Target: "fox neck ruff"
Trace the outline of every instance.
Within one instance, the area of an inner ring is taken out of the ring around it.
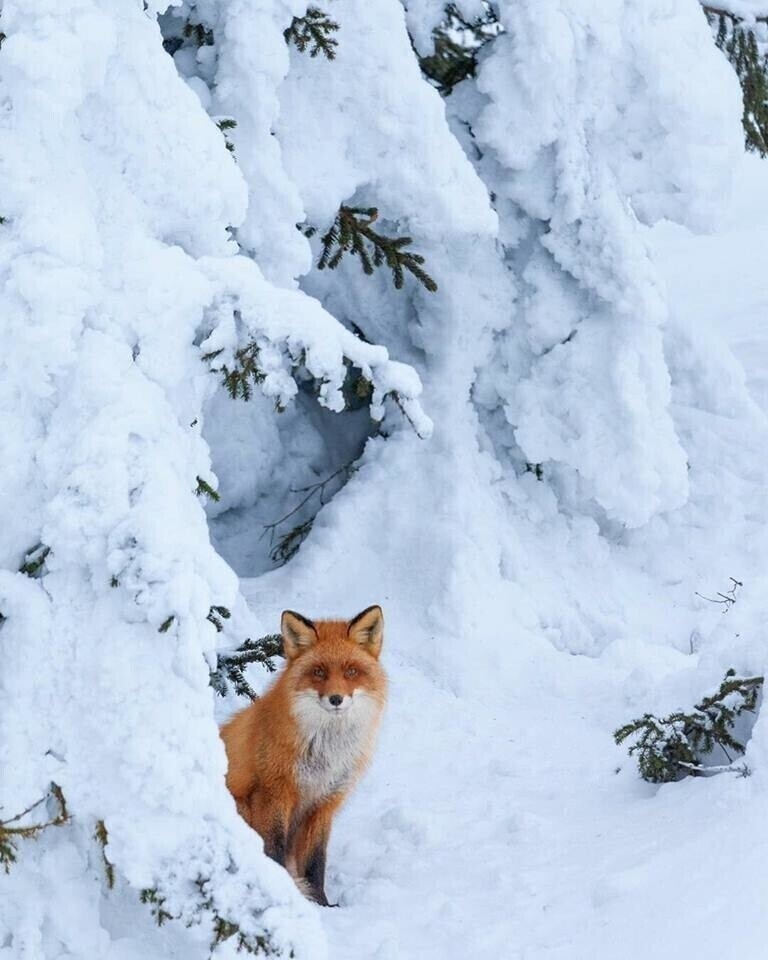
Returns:
[[[297,761],[295,773],[303,807],[311,806],[335,794],[345,792],[354,782],[372,753],[381,710],[381,704],[366,691],[358,689],[352,695],[350,704],[345,710],[336,712],[328,710],[314,691],[308,691],[295,696],[293,712],[298,727],[302,744]]]

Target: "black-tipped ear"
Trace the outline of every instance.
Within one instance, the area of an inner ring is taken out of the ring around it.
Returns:
[[[281,630],[285,655],[288,660],[292,660],[315,643],[318,639],[314,622],[292,611],[287,610],[282,613],[281,620]]]
[[[379,657],[383,640],[383,613],[378,604],[365,609],[350,621],[348,625],[348,638],[358,644],[375,658]]]

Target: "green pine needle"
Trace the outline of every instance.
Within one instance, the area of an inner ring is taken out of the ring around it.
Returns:
[[[742,89],[743,105],[742,125],[744,130],[746,150],[758,153],[762,157],[768,156],[768,53],[761,53],[754,27],[747,25],[739,16],[713,6],[703,6],[710,26],[717,24],[716,43],[728,59],[737,75]],[[768,18],[756,18],[764,24],[768,22]]]
[[[234,353],[235,365],[231,368],[225,364],[218,367],[210,366],[212,372],[220,373],[222,377],[222,382],[233,399],[242,399],[246,401],[251,399],[254,384],[261,385],[266,379],[266,375],[260,367],[260,348],[254,341]],[[221,349],[203,355],[202,360],[209,363],[225,351]]]
[[[640,774],[643,779],[653,783],[671,782],[704,772],[702,757],[711,753],[715,746],[721,747],[730,760],[730,752],[744,754],[745,746],[732,735],[735,720],[745,711],[754,713],[764,677],[737,678],[734,669],[729,669],[716,694],[705,698],[688,713],[678,711],[662,718],[647,713],[617,729],[614,733],[615,743],[620,744],[629,739],[633,739],[628,751],[630,756],[636,755]]]
[[[216,670],[211,672],[210,682],[216,693],[225,697],[232,688],[236,695],[246,697],[252,700],[257,699],[257,695],[245,678],[244,672],[249,665],[257,663],[269,672],[275,672],[274,658],[283,656],[282,639],[281,634],[270,634],[256,640],[246,639],[236,650],[226,654],[219,654]]]
[[[227,620],[231,618],[231,613],[226,607],[222,606],[212,605],[207,616],[208,621],[213,624],[217,632],[222,632],[223,628],[223,620]]]
[[[220,495],[209,483],[199,476],[195,477],[197,481],[196,496],[204,496],[215,502],[219,502],[221,498]]]
[[[375,230],[372,225],[378,218],[378,208],[362,208],[342,206],[329,230],[321,238],[321,252],[317,263],[318,269],[336,269],[347,253],[357,257],[365,274],[372,275],[375,269],[385,264],[391,271],[395,288],[403,289],[406,270],[430,292],[436,292],[438,288],[436,282],[421,266],[424,262],[424,256],[405,249],[412,243],[412,237],[389,237]]]
[[[308,50],[311,58],[316,58],[321,53],[330,61],[335,59],[338,41],[331,35],[339,30],[339,24],[334,21],[326,14],[316,7],[309,7],[304,17],[294,17],[291,24],[284,32],[284,36],[287,43],[293,43],[301,54]]]

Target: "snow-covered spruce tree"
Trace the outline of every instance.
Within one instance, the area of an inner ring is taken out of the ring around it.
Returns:
[[[162,956],[179,949],[192,958],[222,951],[321,957],[324,952],[316,916],[281,869],[264,857],[223,786],[224,754],[217,733],[209,679],[224,609],[244,617],[236,578],[210,545],[203,505],[217,485],[203,433],[208,400],[226,391],[226,372],[240,370],[269,409],[288,407],[299,391],[294,374],[300,368],[317,386],[311,402],[331,410],[343,408],[342,387],[350,364],[363,372],[371,387],[371,415],[382,417],[386,396],[396,391],[399,406],[423,433],[429,428],[416,399],[420,386],[415,372],[346,330],[313,299],[290,287],[289,277],[309,265],[309,247],[294,225],[304,217],[267,132],[268,120],[237,111],[237,160],[164,49],[156,17],[165,4],[86,0],[64,7],[53,0],[3,3],[1,170],[4,221],[0,230],[4,343],[0,389],[4,507],[0,529],[0,821],[14,826],[13,861],[1,872],[0,956],[108,956],[112,937],[121,937],[124,955]],[[273,16],[275,77],[286,71],[288,54],[282,32],[292,12],[275,2]],[[263,271],[230,240],[231,229],[244,231],[239,245],[268,250]],[[241,63],[234,52],[229,62],[234,87],[254,62]],[[256,167],[263,178],[257,198],[243,178]],[[66,805],[66,818],[48,801],[52,783]]]
[[[236,125],[227,131],[238,164],[257,203],[250,203],[244,222],[231,232],[242,253],[256,258],[267,276],[288,288],[320,258],[307,241],[307,234],[316,235],[315,246],[331,236],[344,211],[342,195],[333,210],[316,219],[304,213],[295,182],[281,163],[286,139],[275,134],[281,108],[276,94],[287,70],[308,70],[313,83],[323,75],[337,81],[345,75],[335,60],[347,28],[321,9],[300,3],[272,5],[213,3],[208,0],[185,0],[160,18],[166,46],[179,71],[216,123],[228,116]],[[204,431],[219,480],[220,501],[208,504],[214,542],[239,572],[253,574],[290,559],[308,533],[318,510],[348,479],[369,435],[383,429],[369,379],[358,364],[347,363],[343,391],[345,415],[319,413],[314,397],[323,384],[300,364],[296,373],[300,388],[296,404],[275,419],[273,405],[257,396],[233,406],[224,390],[216,393],[207,404]],[[353,248],[349,255],[365,268],[382,269],[398,283],[415,272],[431,283],[415,237],[411,248],[406,232],[389,228],[383,217],[363,243],[363,260]],[[417,433],[425,433],[425,424],[409,412],[407,400],[393,388],[386,402],[399,419],[403,414]],[[317,30],[332,43],[329,55],[312,56],[313,43],[295,42]],[[297,128],[297,151],[317,145]],[[328,264],[335,267],[342,249],[330,242]],[[371,340],[364,329],[349,323],[357,339]],[[219,357],[212,362],[221,369]]]
[[[645,242],[645,225],[662,216],[703,227],[728,193],[729,168],[740,154],[738,86],[697,4],[625,2],[608,13],[602,3],[537,2],[494,5],[504,33],[484,46],[475,72],[445,100],[454,133],[465,148],[466,161],[458,163],[433,91],[418,87],[406,52],[409,39],[426,55],[444,15],[444,3],[408,1],[407,37],[394,5],[337,2],[328,8],[339,25],[337,59],[326,65],[291,51],[292,67],[282,88],[278,132],[285,161],[312,223],[329,223],[341,203],[376,207],[415,235],[439,288],[432,296],[413,285],[400,295],[350,262],[334,273],[312,271],[301,282],[336,315],[421,366],[429,409],[438,414],[434,439],[418,453],[404,434],[376,479],[363,467],[341,502],[326,508],[321,541],[312,539],[289,577],[322,605],[331,554],[355,542],[354,569],[375,570],[363,581],[391,584],[394,569],[415,586],[402,622],[422,621],[428,632],[465,638],[483,630],[484,609],[491,605],[527,630],[550,622],[557,643],[592,650],[616,629],[604,607],[643,619],[642,602],[620,594],[622,555],[610,551],[613,538],[685,503],[705,449],[672,419],[669,359],[662,339],[667,305]],[[440,644],[439,669],[472,683],[462,641]],[[451,521],[415,531],[397,507],[406,499],[421,515],[451,516]],[[373,498],[388,519],[386,544],[359,517]],[[457,4],[467,21],[484,15],[484,3]],[[309,166],[301,149],[302,135],[319,145]],[[255,594],[262,599],[288,579],[270,578]],[[492,656],[509,671],[509,652],[501,641]],[[549,597],[545,612],[526,584]],[[681,383],[693,384],[700,373],[681,372]],[[380,444],[372,443],[365,458],[374,463]],[[555,542],[559,577],[551,578]],[[417,535],[420,550],[405,547]],[[542,522],[552,534],[542,541]]]
[[[695,223],[707,222],[706,199],[699,188],[707,181],[720,188],[719,152],[711,146],[711,125],[703,123],[717,106],[725,124],[732,102],[723,64],[715,82],[725,90],[713,104],[694,92],[693,80],[683,91],[664,79],[673,75],[671,36],[689,49],[691,34],[704,43],[707,25],[693,1],[668,17],[670,3],[637,4],[627,0],[611,15],[588,17],[581,27],[565,2],[496,4],[502,34],[484,47],[476,76],[455,89],[448,103],[456,128],[493,196],[500,218],[505,260],[519,282],[517,321],[497,337],[495,358],[477,382],[474,398],[489,418],[501,408],[511,428],[507,436],[491,431],[519,465],[542,463],[564,498],[583,503],[592,500],[605,520],[639,527],[657,512],[681,505],[687,497],[686,459],[668,411],[670,392],[661,334],[666,310],[639,224],[664,216]],[[703,72],[718,66],[714,55],[704,64],[694,65],[702,90],[715,85]],[[648,142],[647,131],[653,125],[658,134]],[[647,82],[643,97],[637,97],[637,86]],[[697,143],[687,131],[701,131]]]
[[[276,132],[284,163],[312,226],[331,224],[341,206],[378,209],[380,223],[414,238],[439,289],[432,294],[413,281],[397,292],[385,275],[365,276],[351,257],[333,271],[312,269],[300,282],[336,316],[420,367],[427,406],[436,416],[435,436],[426,447],[407,434],[371,442],[351,484],[321,512],[312,534],[288,569],[253,584],[252,597],[265,605],[282,590],[300,591],[307,608],[352,607],[375,589],[398,597],[396,611],[404,637],[417,623],[426,635],[444,638],[421,654],[454,685],[482,684],[486,667],[466,657],[467,638],[487,633],[487,609],[533,637],[544,623],[557,643],[578,650],[598,648],[616,630],[619,617],[643,619],[642,600],[621,593],[623,555],[611,547],[627,526],[636,528],[686,502],[690,490],[687,460],[703,450],[684,448],[670,409],[671,379],[663,338],[667,306],[644,240],[646,225],[662,216],[705,226],[728,190],[729,165],[740,155],[738,87],[697,3],[643,3],[523,2],[493,4],[502,32],[483,46],[475,71],[446,98],[450,128],[437,91],[418,81],[411,43],[426,56],[446,6],[433,0],[376,3],[336,0],[326,8],[339,27],[333,63],[289,49],[292,67],[280,88]],[[483,647],[503,677],[514,678],[514,653],[503,636]],[[485,3],[455,4],[468,23],[485,14]],[[332,574],[341,555],[350,577]],[[442,519],[414,527],[412,516]],[[315,265],[321,253],[317,233],[312,239]]]

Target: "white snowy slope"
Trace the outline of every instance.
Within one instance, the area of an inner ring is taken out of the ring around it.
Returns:
[[[375,765],[337,822],[331,845],[329,889],[342,908],[322,914],[332,956],[344,960],[499,958],[503,960],[705,960],[768,953],[766,807],[768,720],[760,718],[745,759],[753,774],[746,778],[730,774],[655,787],[639,780],[635,765],[612,741],[612,729],[642,712],[686,706],[717,685],[725,668],[764,669],[767,502],[764,452],[768,447],[764,357],[768,348],[767,293],[758,255],[768,241],[768,205],[756,199],[768,189],[768,165],[746,157],[738,171],[733,216],[717,235],[698,236],[663,222],[650,236],[654,256],[670,292],[671,326],[692,337],[718,374],[708,402],[718,411],[687,409],[687,416],[721,420],[722,434],[709,422],[705,440],[716,447],[717,500],[739,497],[741,554],[730,547],[732,533],[691,519],[689,530],[660,527],[639,542],[609,550],[618,572],[596,599],[605,631],[599,656],[573,655],[539,624],[520,622],[498,622],[492,602],[477,598],[487,617],[465,641],[464,655],[445,649],[457,639],[423,632],[413,613],[428,600],[414,576],[420,564],[428,581],[430,558],[402,556],[402,567],[384,582],[366,573],[366,557],[382,547],[396,556],[402,529],[378,529],[379,541],[359,548],[359,563],[339,583],[338,526],[342,513],[350,517],[347,535],[373,539],[381,511],[408,518],[408,502],[390,503],[385,484],[356,477],[325,512],[321,527],[289,567],[242,585],[244,592],[265,623],[275,622],[284,601],[310,614],[353,611],[365,602],[381,602],[387,617],[386,665],[391,676],[391,698]],[[729,574],[745,581],[737,602],[728,613],[694,595],[726,587]],[[560,548],[553,530],[547,540],[554,581],[562,575]],[[493,650],[500,635],[507,641],[503,686]],[[754,408],[739,389],[742,360]],[[527,583],[528,603],[542,606],[536,583]],[[600,576],[592,576],[591,590],[600,591]],[[642,623],[632,611],[634,604],[645,611]]]

